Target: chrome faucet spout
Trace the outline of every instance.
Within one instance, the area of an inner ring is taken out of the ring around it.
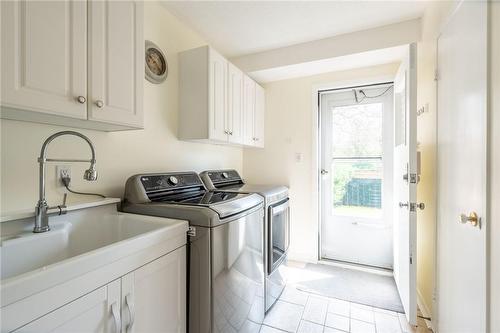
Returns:
[[[35,224],[33,232],[37,233],[49,231],[50,227],[48,221],[49,215],[55,214],[50,212],[51,208],[47,205],[45,194],[45,173],[46,169],[45,166],[47,162],[57,162],[61,161],[68,162],[90,162],[90,167],[84,172],[84,180],[93,181],[97,180],[97,172],[95,168],[96,160],[94,145],[88,137],[76,131],[61,131],[49,136],[43,143],[38,161],[39,165],[39,199],[35,209]],[[46,155],[48,146],[54,139],[64,135],[70,135],[79,137],[85,141],[86,141],[90,148],[91,152],[91,160],[76,160],[54,159],[47,159]],[[57,206],[55,212],[60,215],[65,213],[65,204]]]

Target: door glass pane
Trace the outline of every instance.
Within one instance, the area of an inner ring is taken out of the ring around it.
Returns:
[[[352,105],[333,108],[333,142],[333,156],[331,166],[333,187],[333,215],[341,215],[371,217],[382,217],[382,180],[383,176],[382,157],[382,129],[383,103],[373,103],[372,104]]]
[[[382,159],[368,159],[358,158],[356,159],[334,159],[332,162],[333,178],[333,213],[336,215],[341,215],[365,217],[382,217]]]

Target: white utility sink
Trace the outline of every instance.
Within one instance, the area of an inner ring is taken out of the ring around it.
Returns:
[[[50,287],[64,282],[142,251],[146,251],[145,257],[152,245],[166,246],[180,236],[185,237],[188,226],[186,221],[117,212],[115,204],[71,212],[66,215],[51,218],[49,224],[52,230],[42,233],[33,233],[33,217],[15,221],[3,222],[0,231],[1,291],[1,307],[5,305]]]
[[[136,215],[124,214],[119,214],[112,216],[106,216],[102,219],[93,219],[86,221],[77,221],[73,222],[65,221],[51,223],[51,231],[37,234],[31,231],[32,227],[17,234],[2,236],[0,249],[1,265],[1,280],[9,278],[71,258],[100,248],[162,228],[166,226],[164,221],[144,219]]]

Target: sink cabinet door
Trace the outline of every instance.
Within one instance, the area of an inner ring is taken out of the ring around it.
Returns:
[[[122,277],[121,307],[122,311],[122,333],[177,332],[186,332],[186,245],[178,249],[163,256]]]
[[[43,333],[47,332],[60,333],[74,332],[99,333],[119,333],[121,323],[120,314],[120,280],[118,279],[61,307],[54,311],[14,331],[17,333]]]

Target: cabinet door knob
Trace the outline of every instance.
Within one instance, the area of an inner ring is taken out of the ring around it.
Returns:
[[[86,102],[86,98],[83,96],[79,96],[78,95],[77,100],[80,104],[84,104]]]
[[[229,134],[229,131],[225,130],[224,132],[225,134]]]
[[[104,104],[102,100],[97,100],[95,103],[98,108],[102,108]]]
[[[229,135],[233,135],[233,132],[231,131],[229,131]]]

